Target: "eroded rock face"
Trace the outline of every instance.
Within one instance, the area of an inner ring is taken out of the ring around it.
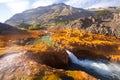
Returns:
[[[77,71],[73,73],[75,74],[71,74],[74,72],[70,71],[69,72],[69,73],[62,69],[58,69],[52,68],[48,66],[40,64],[37,59],[31,52],[25,51],[22,51],[18,52],[5,54],[0,57],[0,80],[22,80],[20,79],[34,80],[38,79],[40,80],[49,79],[53,78],[51,79],[56,79],[71,80],[77,79],[78,80],[84,79],[86,80],[90,79],[91,80],[96,80],[96,79],[89,75],[85,73],[80,71],[79,72]],[[75,76],[74,78],[74,75],[80,75],[79,77]],[[50,58],[50,57],[44,57],[46,58]],[[53,56],[55,55],[50,56],[52,57]],[[51,60],[53,59],[49,59]],[[58,62],[57,64],[59,64]],[[57,63],[57,60],[56,61]]]
[[[67,54],[66,55],[65,51],[56,52],[53,50],[54,51],[46,52],[40,52],[35,55],[38,57],[40,63],[45,64],[47,65],[55,68],[59,68],[60,69],[61,68],[66,69],[68,66],[69,62],[69,58]]]
[[[66,26],[67,27],[69,27],[71,29],[78,28],[76,29],[81,29],[94,33],[98,34],[113,35],[119,37],[120,35],[120,25],[119,27],[120,23],[120,14],[112,14],[112,18],[109,17],[105,19],[96,18],[91,16],[86,18],[81,18],[77,20],[73,21]]]

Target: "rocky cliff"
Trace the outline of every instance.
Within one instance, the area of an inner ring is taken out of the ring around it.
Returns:
[[[119,37],[120,35],[120,25],[119,27],[120,23],[120,14],[118,13],[111,13],[113,14],[109,15],[113,17],[108,17],[105,19],[98,18],[94,17],[90,16],[92,17],[82,18],[81,18],[77,20],[73,21],[66,26],[71,29],[72,29],[76,28],[81,29],[88,31],[92,33],[99,34],[111,35]]]

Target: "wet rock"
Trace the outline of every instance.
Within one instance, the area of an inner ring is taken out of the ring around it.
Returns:
[[[34,80],[38,79],[36,80],[52,79],[56,79],[69,80],[73,80],[73,78],[74,80],[74,76],[70,75],[70,77],[66,72],[66,71],[62,69],[58,69],[52,68],[48,66],[40,64],[36,59],[38,58],[30,52],[26,51],[19,51],[21,52],[17,52],[6,55],[0,58],[0,80],[19,80],[23,79],[30,80]],[[96,80],[95,78],[85,73],[83,73],[80,71],[78,71],[82,73],[80,74],[79,75],[81,77],[75,77],[76,78],[75,79],[79,80],[83,79],[86,80],[90,79],[91,80]],[[48,57],[47,58],[53,57],[51,56],[55,56],[53,55]],[[58,56],[56,59],[56,62],[58,62],[58,59],[57,60]],[[79,74],[75,73],[75,75],[77,75]],[[73,71],[69,72],[69,73],[73,73],[71,72]],[[84,77],[85,75],[86,77],[86,78]],[[49,60],[51,60],[50,58]],[[58,64],[60,63],[56,63]],[[51,62],[52,64],[52,61]]]
[[[37,56],[39,56],[40,63],[45,64],[52,67],[57,68],[61,69],[60,68],[66,69],[69,63],[69,59],[68,56],[64,51],[56,52],[52,51],[54,52],[49,52],[37,53]]]

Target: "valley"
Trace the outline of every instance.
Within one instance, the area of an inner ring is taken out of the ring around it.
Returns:
[[[71,63],[70,59],[65,50],[69,50],[73,52],[79,58],[83,60],[85,59],[96,60],[102,59],[105,60],[110,61],[115,63],[119,63],[120,62],[119,57],[120,49],[120,44],[119,39],[115,39],[117,38],[113,36],[107,36],[95,34],[87,33],[81,30],[77,30],[77,29],[71,31],[70,29],[65,29],[67,30],[50,30],[46,32],[47,31],[31,30],[33,31],[28,30],[26,34],[13,34],[1,36],[1,40],[0,59],[1,63],[0,70],[1,80],[2,78],[5,79],[10,80],[13,78],[17,79],[18,77],[18,80],[23,77],[24,78],[33,80],[37,78],[39,79],[50,78],[63,79],[59,76],[63,76],[63,78],[68,79],[75,79],[79,80],[83,79],[88,80],[88,79],[92,80],[96,80],[98,77],[93,78],[94,75],[88,74],[82,71],[78,70],[73,70],[70,68],[69,70],[69,66]],[[41,71],[41,67],[43,66],[44,73],[48,72],[48,74],[42,74]],[[8,78],[3,77],[5,76],[6,76],[9,75]],[[6,64],[7,67],[2,66]],[[9,71],[10,69],[10,72],[6,72],[6,70]],[[18,73],[16,77],[16,70],[17,72]],[[30,69],[35,69],[35,71],[34,71]],[[51,70],[49,71],[45,70],[47,69]],[[5,75],[3,76],[3,72],[4,72]],[[39,76],[34,76],[37,74]],[[29,76],[33,76],[34,77],[29,77]],[[22,65],[26,65],[26,66],[22,66]],[[44,77],[41,76],[45,75],[44,76]],[[14,67],[9,67],[12,66]],[[23,69],[24,71],[21,70]],[[23,75],[20,74],[22,73]],[[76,75],[79,74],[78,76]],[[13,58],[12,56],[13,54]],[[4,58],[5,56],[5,60]]]
[[[120,30],[120,26],[119,20],[120,22],[119,8],[108,8],[101,10],[97,9],[91,10],[93,9],[87,10],[80,8],[75,8],[65,4],[61,3],[60,4],[56,4],[48,6],[31,9],[15,15],[9,19],[4,23],[0,23],[0,80],[120,80]]]

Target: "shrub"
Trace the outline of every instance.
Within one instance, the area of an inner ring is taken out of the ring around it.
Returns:
[[[109,15],[113,13],[108,10],[101,10],[102,11],[98,11],[96,14],[96,18],[97,16],[98,18],[101,17],[106,17],[104,16]]]
[[[34,25],[33,25],[29,27],[29,30],[36,30],[40,29],[40,26]]]
[[[51,41],[49,36],[43,36],[45,37],[41,37],[43,38],[38,40],[34,43],[37,44],[41,44],[42,43],[50,45],[54,45],[55,44],[52,40]]]
[[[58,75],[53,74],[51,75],[45,76],[41,79],[44,80],[62,80]]]

